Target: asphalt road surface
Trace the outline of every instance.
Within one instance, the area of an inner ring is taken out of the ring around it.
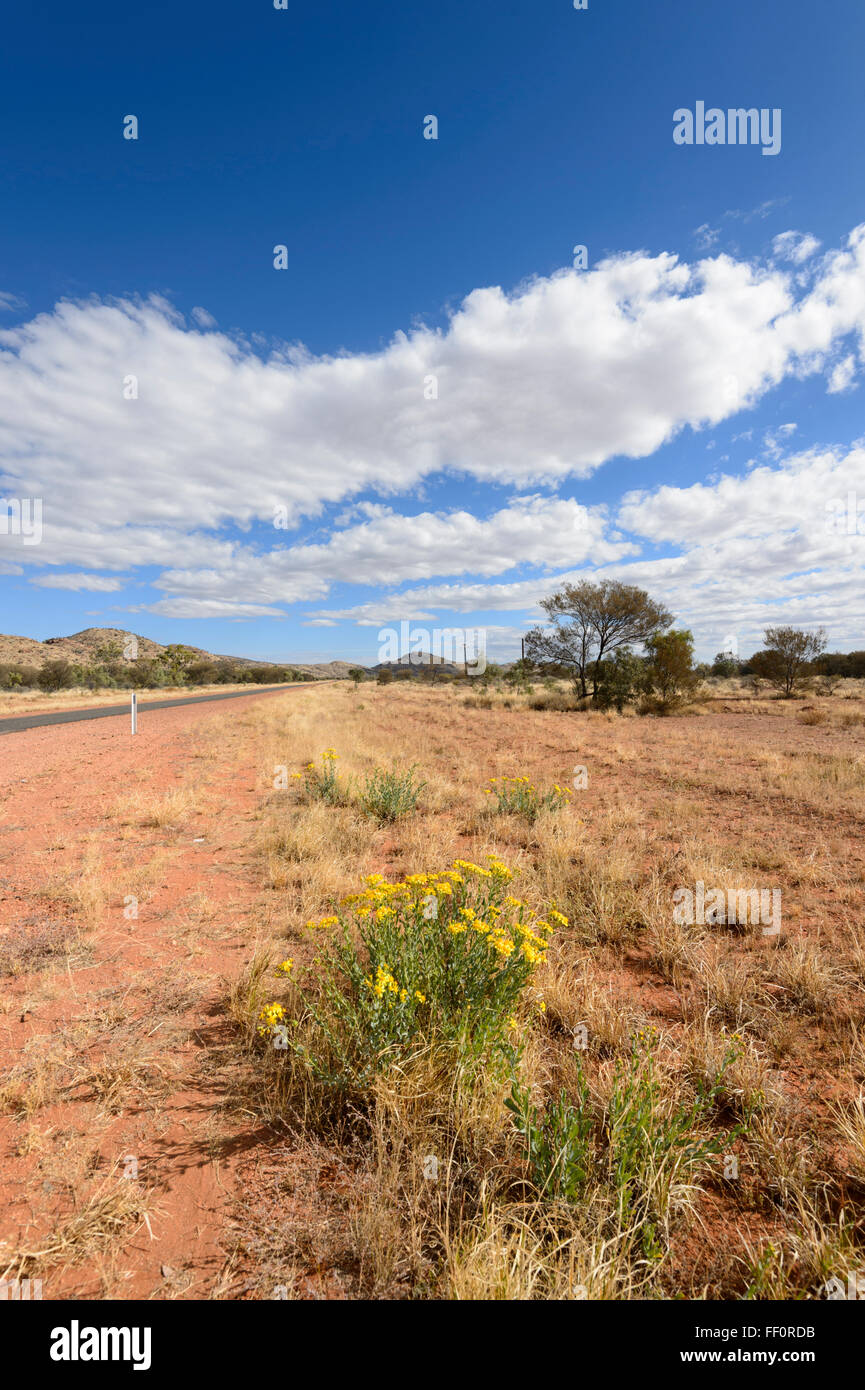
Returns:
[[[125,703],[95,708],[61,711],[55,713],[45,712],[31,715],[0,719],[0,735],[48,725],[111,717],[130,716],[130,700]],[[279,693],[283,691],[309,685],[311,681],[270,687],[253,687],[248,690],[143,702],[139,698],[138,707],[139,718],[144,717],[151,711],[171,707],[238,698],[246,698],[255,694]]]

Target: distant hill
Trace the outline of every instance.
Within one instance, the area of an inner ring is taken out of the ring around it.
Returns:
[[[456,664],[445,661],[443,657],[424,652],[404,654],[394,661],[382,662],[369,669],[375,673],[386,667],[395,675],[400,674],[424,675],[429,676],[432,671],[437,674],[462,675],[464,671],[463,662]]]
[[[137,643],[138,656],[145,658],[156,658],[165,650],[165,646],[146,637],[125,630],[113,628],[90,628],[66,637],[54,637],[39,641],[28,637],[0,634],[0,664],[29,666],[39,668],[49,660],[64,660],[88,666],[96,662],[98,650],[108,644],[117,644],[122,650],[133,638]],[[202,659],[230,660],[240,666],[286,666],[319,679],[347,678],[355,663],[336,661],[327,663],[307,664],[290,661],[275,663],[240,657],[227,657],[195,647],[188,648]]]

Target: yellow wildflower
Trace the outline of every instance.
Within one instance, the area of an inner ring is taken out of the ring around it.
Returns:
[[[259,1017],[261,1025],[258,1030],[260,1034],[264,1034],[276,1028],[285,1016],[285,1008],[280,1004],[274,1002],[262,1008]]]

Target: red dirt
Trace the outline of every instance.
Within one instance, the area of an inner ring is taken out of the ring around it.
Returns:
[[[233,723],[261,693],[226,703],[168,709],[142,719],[134,740],[124,718],[50,727],[4,736],[0,742],[0,937],[11,928],[69,929],[74,917],[68,904],[44,899],[45,875],[75,871],[88,840],[116,872],[131,849],[134,867],[153,850],[170,850],[170,862],[159,862],[148,894],[142,888],[139,920],[125,920],[122,892],[109,901],[98,925],[81,937],[82,952],[51,973],[24,974],[5,982],[5,1015],[0,1015],[0,1063],[4,1073],[22,1060],[60,1054],[61,1095],[31,1117],[0,1115],[0,1268],[17,1248],[41,1249],[46,1235],[100,1183],[115,1186],[127,1154],[136,1156],[140,1186],[154,1192],[155,1211],[123,1247],[119,1268],[92,1257],[45,1277],[43,1297],[205,1298],[219,1291],[226,1254],[219,1240],[235,1186],[238,1154],[257,1139],[232,1119],[230,1143],[220,1113],[226,1078],[209,1075],[201,1059],[220,1045],[225,984],[219,977],[240,972],[250,952],[246,923],[255,894],[252,876],[238,852],[248,839],[257,801],[257,767],[234,759]],[[212,808],[180,829],[137,829],[130,840],[105,812],[132,789],[145,768],[147,794],[168,791],[191,762],[194,741],[212,731],[227,762],[204,762]],[[144,1048],[146,1059],[117,1115],[84,1076],[115,1061],[118,1049]],[[183,915],[203,892],[216,910],[185,942]],[[176,990],[188,974],[191,998],[170,1000]],[[69,1151],[68,1169],[57,1155]]]

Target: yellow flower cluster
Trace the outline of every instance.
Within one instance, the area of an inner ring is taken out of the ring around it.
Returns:
[[[513,872],[496,855],[489,855],[489,868],[461,859],[454,861],[453,869],[438,874],[422,873],[409,875],[403,882],[388,884],[380,873],[366,876],[364,892],[348,896],[343,902],[360,918],[372,916],[378,921],[385,921],[396,914],[392,903],[419,901],[434,893],[439,897],[452,897],[454,884],[464,884],[468,878],[505,882],[513,878]],[[488,903],[482,916],[470,905],[462,906],[447,923],[448,933],[458,936],[470,930],[485,936],[490,947],[505,960],[518,949],[530,965],[542,964],[546,958],[548,938],[554,929],[550,921],[535,922],[537,915],[524,900],[509,894],[504,900],[506,906],[518,911],[519,921],[508,931],[496,920],[502,917],[503,908],[495,903]],[[556,911],[547,914],[561,925],[567,925],[567,918]],[[540,937],[529,922],[548,935]]]
[[[404,1003],[408,997],[408,992],[405,988],[401,988],[385,961],[377,967],[375,978],[367,977],[365,982],[377,999],[384,999],[389,1003],[393,1003],[397,997],[400,1003]],[[422,1004],[426,1003],[426,997],[419,991],[414,991],[414,999]]]
[[[546,961],[551,939],[557,927],[568,926],[568,918],[554,907],[543,916],[508,888],[515,873],[495,854],[488,854],[483,865],[459,858],[447,869],[409,874],[401,881],[389,882],[382,873],[366,874],[358,891],[344,898],[334,913],[306,923],[309,930],[345,927],[347,934],[337,951],[356,952],[348,924],[362,925],[360,934],[370,962],[354,978],[362,981],[367,1010],[372,1004],[378,1026],[395,1027],[400,1034],[417,1026],[416,1007],[432,999],[434,1008],[452,1008],[452,1001],[445,1005],[438,996],[445,980],[448,996],[463,989],[470,1005],[503,986],[515,1002],[533,972]],[[286,1015],[282,1005],[273,1003],[261,1011],[259,1033],[274,1033]],[[465,953],[445,948],[441,934],[457,937],[468,934]],[[276,976],[291,978],[295,961],[288,959],[276,966]],[[490,954],[485,962],[470,935],[481,935]],[[518,1027],[515,1015],[506,1026]],[[412,988],[417,982],[428,992]]]
[[[421,913],[430,920],[429,931],[445,929],[455,937],[470,931],[484,937],[490,949],[504,962],[518,956],[533,968],[544,963],[555,926],[568,926],[568,919],[556,909],[550,909],[543,920],[525,900],[510,893],[500,897],[498,890],[514,877],[514,872],[495,854],[489,854],[484,865],[457,858],[449,869],[409,874],[401,881],[389,882],[381,872],[365,875],[361,890],[341,899],[340,908],[348,910],[357,922],[394,923],[401,909]],[[381,961],[373,975],[366,977],[366,985],[376,999],[390,1005],[409,998],[387,962]],[[309,931],[339,927],[342,916],[332,914],[306,923]],[[471,882],[477,883],[481,895],[472,906],[464,902]],[[431,899],[439,901],[440,913],[431,913],[427,910]],[[285,961],[276,973],[289,974],[293,963]],[[418,990],[413,995],[420,1004],[427,1001]],[[462,900],[453,901],[458,891]]]
[[[339,925],[339,916],[331,915],[322,918],[318,921],[311,920],[306,923],[307,930],[328,929]]]
[[[652,1050],[656,1045],[659,1040],[660,1036],[659,1030],[652,1024],[644,1026],[637,1030],[633,1036],[633,1041],[636,1045],[645,1050]]]
[[[280,1004],[275,1002],[267,1005],[260,1011],[258,1032],[262,1035],[269,1035],[284,1019],[286,1015],[284,1007]]]
[[[305,771],[307,784],[314,784],[318,779],[328,785],[335,785],[337,778],[336,772],[333,765],[339,756],[333,748],[328,748],[322,752],[321,757],[322,769],[318,769],[314,761],[309,761],[305,766]],[[301,772],[295,772],[291,775],[298,780],[305,775]]]
[[[403,881],[389,884],[381,874],[370,874],[364,880],[366,886],[363,892],[349,895],[341,901],[341,906],[352,908],[358,918],[363,919],[372,916],[379,922],[390,920],[395,914],[395,904],[416,902],[433,894],[439,898],[452,896],[454,885],[465,883],[464,876],[455,870],[449,870],[441,873],[422,873],[410,875]],[[331,924],[330,919],[323,919],[327,924]]]
[[[366,982],[377,998],[381,999],[386,990],[395,995],[399,994],[400,987],[394,976],[390,972],[386,962],[378,966],[374,980],[370,977]]]
[[[454,868],[462,870],[477,877],[505,881],[510,881],[513,877],[513,872],[496,855],[489,855],[490,864],[489,868],[479,866],[469,861],[458,859],[454,861]]]
[[[534,783],[525,775],[515,777],[502,776],[493,778],[483,794],[499,796],[500,807],[516,810],[528,806],[552,805],[555,810],[572,799],[573,792],[569,789],[553,783],[553,789],[542,797]]]

